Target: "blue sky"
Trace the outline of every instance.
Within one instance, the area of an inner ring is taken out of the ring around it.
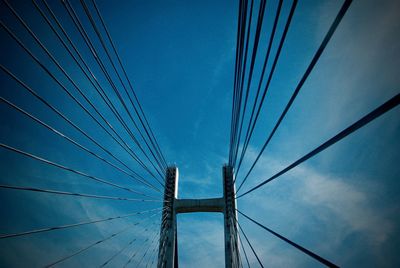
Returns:
[[[237,24],[238,3],[230,1],[122,1],[117,4],[104,1],[97,2],[147,116],[169,163],[177,165],[180,173],[179,198],[220,196],[222,192],[221,167],[228,159],[228,152]],[[399,266],[400,227],[399,208],[400,111],[397,107],[347,138],[273,182],[238,200],[239,209],[281,234],[341,266],[388,267]],[[244,191],[268,178],[399,92],[400,46],[400,4],[396,1],[366,1],[353,3],[252,174],[244,186]],[[239,182],[256,156],[323,38],[341,5],[342,1],[300,1],[294,15],[293,21],[241,172],[238,176]],[[0,189],[1,218],[0,229],[3,234],[106,217],[159,207],[159,202],[140,203],[82,198]],[[160,195],[137,183],[62,139],[2,102],[0,106],[1,120],[1,142],[17,148],[122,185],[131,186],[154,196]],[[40,267],[123,229],[141,218],[134,217],[126,219],[23,237],[0,240],[0,267]],[[14,73],[85,130],[142,175],[148,175],[75,104],[2,29],[1,38],[1,63]],[[115,189],[1,149],[1,184],[16,185],[114,196],[137,197],[121,190]],[[179,257],[182,267],[220,267],[224,264],[222,215],[202,214],[178,216]],[[126,140],[130,139],[102,102],[30,2],[11,1],[13,5],[65,69],[76,81],[88,98],[94,102]],[[64,263],[60,266],[98,266],[133,239],[138,239],[109,264],[116,267],[123,265],[135,251],[144,252],[140,242],[157,233],[159,216],[155,215],[121,235],[111,239]],[[319,267],[318,263],[239,216],[240,222],[265,265],[273,267]],[[115,161],[52,112],[3,72],[0,76],[2,97],[10,101],[111,161]],[[41,61],[84,103],[84,100],[1,2],[1,20],[14,31]],[[107,84],[59,2],[50,3],[101,82]],[[260,56],[265,52],[277,1],[268,1],[260,43]],[[262,56],[256,60],[254,77],[259,77],[262,61]],[[282,15],[286,19],[291,1],[284,1]],[[281,36],[285,20],[280,19],[276,36]],[[256,259],[246,247],[252,266],[258,267]],[[84,16],[79,1],[71,1],[73,6]],[[126,121],[129,116],[119,107]],[[107,87],[115,103],[117,99]]]

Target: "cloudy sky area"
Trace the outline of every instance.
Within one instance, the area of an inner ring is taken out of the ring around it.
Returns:
[[[98,0],[98,4],[116,44],[135,89],[168,161],[179,167],[179,198],[215,197],[222,195],[222,165],[228,161],[228,152],[235,55],[238,5],[229,1],[122,1],[117,4]],[[397,252],[400,245],[400,167],[400,111],[397,107],[338,143],[274,181],[238,200],[239,209],[268,227],[335,263],[345,267],[399,267],[400,258]],[[400,5],[398,1],[354,0],[348,11],[277,132],[241,191],[247,190],[268,178],[400,92],[400,38]],[[133,243],[110,263],[110,267],[123,266],[136,251],[141,257],[149,245],[149,252],[156,256],[155,245],[145,241],[157,234],[160,215],[150,211],[145,218],[138,216],[92,225],[16,238],[0,240],[0,267],[40,267],[129,227],[125,232],[63,263],[63,267],[100,265],[134,239]],[[341,6],[342,1],[299,1],[281,56],[242,168],[238,176],[239,183],[254,160]],[[159,202],[140,203],[123,201],[99,200],[0,189],[0,233],[4,234],[95,219],[104,218],[161,207]],[[1,142],[20,149],[113,182],[132,187],[160,199],[160,194],[133,181],[1,102]],[[143,176],[148,175],[80,109],[2,28],[1,37],[1,64],[14,73],[72,120]],[[93,182],[1,148],[1,184],[25,186],[114,196],[139,197],[128,192]],[[179,260],[182,267],[223,267],[223,215],[199,213],[178,216],[178,236]],[[54,56],[127,141],[131,141],[61,45],[30,1],[10,1]],[[239,217],[239,221],[264,264],[269,267],[319,267],[319,263],[269,234],[244,218]],[[114,163],[115,161],[46,107],[1,70],[1,96],[15,104]],[[84,100],[15,18],[5,4],[0,3],[1,21],[13,30],[35,55],[85,104]],[[107,84],[60,3],[51,1],[51,6],[102,83]],[[277,3],[268,0],[254,76],[258,81]],[[292,1],[284,1],[276,37],[280,36]],[[252,267],[258,265],[249,247],[244,245]],[[80,16],[85,18],[79,1],[70,1]],[[110,87],[106,88],[114,102],[118,102]],[[139,258],[135,258],[130,266],[138,265]],[[125,119],[129,121],[127,114],[119,107]],[[276,41],[271,52],[275,55]],[[256,11],[260,1],[255,1]],[[254,86],[250,98],[254,98]]]

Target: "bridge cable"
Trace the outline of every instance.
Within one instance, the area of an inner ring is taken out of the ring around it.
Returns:
[[[86,32],[83,27],[80,23],[76,21],[75,14],[71,14],[68,8],[66,7],[67,10],[70,16],[78,30],[81,34],[84,40],[86,45],[88,46],[94,57],[95,58],[106,77],[112,87],[114,91],[117,95],[119,94],[116,88],[106,70],[104,65],[102,64],[97,55],[94,47],[91,43],[90,39],[86,40],[85,38],[89,38],[86,33]],[[134,142],[143,153],[145,157],[149,160],[150,163],[155,169],[161,178],[163,179],[162,172],[159,171],[155,166],[153,162],[152,162],[144,151],[140,144],[135,137],[122,118],[121,118],[120,122],[130,137],[131,137]],[[163,186],[163,185],[160,180],[155,177],[154,176],[147,168],[146,171],[148,171],[158,182],[159,183]],[[86,42],[90,42],[90,46],[88,43]],[[144,166],[143,162],[141,165]],[[83,35],[85,33],[86,37]],[[119,97],[121,96],[116,96]]]
[[[32,187],[19,186],[11,185],[6,185],[0,184],[0,188],[7,189],[23,191],[39,192],[60,195],[64,195],[81,197],[85,197],[97,199],[118,200],[123,201],[144,202],[164,202],[163,200],[151,199],[128,198],[123,197],[109,196],[97,195],[81,193],[71,192],[61,191],[49,189],[45,189]]]
[[[104,267],[105,266],[109,263],[116,257],[120,254],[137,240],[137,239],[136,235],[132,240],[130,240],[128,244],[127,244],[119,250],[104,262],[100,267]],[[156,213],[150,216],[151,217],[152,217],[160,213],[161,211],[161,210]],[[148,228],[147,228],[143,231],[146,232],[148,231]]]
[[[134,190],[105,180],[99,178],[95,176],[91,175],[85,173],[71,168],[51,161],[32,154],[18,149],[8,145],[1,143],[0,142],[0,147],[28,157],[39,161],[58,168],[74,173],[81,176],[95,181],[104,184],[133,193],[138,195],[147,196],[145,197],[155,198],[152,196],[150,196],[139,191]]]
[[[51,267],[55,265],[65,261],[82,253],[92,248],[93,247],[103,243],[119,235],[140,224],[141,223],[143,223],[145,219],[149,218],[149,216],[146,216],[148,217],[142,219],[141,221],[134,223],[132,224],[134,225],[129,225],[121,230],[99,240],[85,247],[78,250],[73,253],[66,256],[45,266],[46,267]],[[151,225],[151,222],[150,224],[147,225]]]
[[[49,268],[47,267],[52,267],[71,258],[76,256],[86,251],[95,246],[107,241],[120,234],[125,232],[131,228],[133,227],[131,226],[129,226],[107,237],[97,241],[75,252],[56,261],[44,266],[44,267]]]
[[[237,139],[237,130],[238,122],[240,115],[243,92],[242,81],[242,73],[246,71],[243,68],[247,60],[247,55],[245,55],[245,59],[243,59],[243,52],[246,35],[247,9],[247,6],[248,0],[241,2],[239,9],[239,19],[238,36],[235,67],[234,84],[233,104],[232,109],[231,137],[231,143],[229,153],[229,163],[232,167],[234,158],[234,152],[236,147]],[[260,3],[259,16],[260,20],[260,13],[262,13],[265,6],[265,1],[261,1]],[[252,18],[249,15],[249,24],[251,23]],[[251,16],[253,9],[251,5],[250,14]],[[250,32],[247,32],[247,42]],[[247,54],[247,46],[245,49],[245,54]],[[243,65],[243,60],[245,61]]]
[[[352,0],[345,0],[341,8],[336,17],[329,30],[325,36],[321,44],[310,63],[292,95],[284,110],[275,125],[269,136],[263,146],[260,152],[251,166],[251,167],[244,178],[237,191],[238,193],[241,188],[254,168],[254,167],[260,158],[269,142],[272,138],[277,129],[291,106],[303,85],[306,80],[316,64],[322,53],[326,47],[338,26],[351,4]]]
[[[282,240],[293,246],[321,263],[329,267],[338,267],[338,266],[331,262],[318,255],[307,249],[290,240],[283,236],[277,233],[265,226],[258,222],[241,212],[242,211],[237,210],[239,213],[254,223],[267,231]]]
[[[131,255],[127,261],[123,266],[123,268],[124,268],[131,263],[133,259],[140,251],[145,246],[147,242],[149,242],[150,239],[148,238],[146,238],[138,249],[133,251]],[[153,235],[152,241],[154,241],[157,236],[158,235],[160,234],[156,231],[154,237]]]
[[[88,7],[84,1],[80,0],[80,2],[85,12],[85,13],[89,20],[102,46],[104,51],[105,51],[111,65],[121,84],[124,89],[125,93],[128,97],[128,98],[134,109],[136,114],[140,121],[142,121],[142,125],[144,126],[143,122],[140,117],[140,115],[135,106],[131,98],[125,85],[122,80],[121,76],[118,71],[116,67],[108,49],[100,32]],[[138,128],[139,133],[154,158],[159,164],[162,170],[165,170],[167,167],[163,162],[161,157],[158,152],[158,151],[149,134],[146,128],[144,128],[150,142],[153,146],[153,149],[151,148],[146,139],[142,133]],[[154,148],[157,156],[154,155],[153,150]]]
[[[45,127],[54,133],[61,137],[65,139],[79,148],[83,150],[104,162],[126,175],[131,179],[133,179],[142,183],[148,187],[156,191],[161,193],[161,191],[153,185],[145,180],[144,179],[142,180],[138,178],[133,174],[129,173],[123,169],[122,169],[111,162],[95,153],[87,148],[61,132],[32,115],[16,105],[0,96],[0,100],[4,103],[8,104],[11,107],[15,109],[21,113],[27,116],[36,122]]]
[[[159,208],[155,208],[157,209],[146,210],[138,212],[135,212],[118,216],[88,221],[85,221],[71,224],[63,225],[52,227],[48,227],[40,229],[36,229],[28,231],[18,233],[6,234],[0,235],[0,239],[3,239],[16,237],[46,232],[63,229],[67,229],[79,226],[93,224],[101,222],[105,222],[117,219],[120,219],[129,217],[161,209]]]
[[[96,61],[99,65],[105,76],[107,80],[110,84],[114,92],[126,111],[128,115],[132,121],[135,127],[140,131],[136,123],[131,114],[111,77],[104,64],[98,55],[97,51],[90,39],[87,33],[75,11],[71,4],[67,1],[63,1],[64,6],[77,29],[82,36],[85,41],[86,45],[90,46],[90,51],[97,56],[94,57]],[[134,136],[132,132],[128,129],[128,133],[133,140],[137,145],[138,147],[143,153],[150,163],[155,169],[162,179],[164,179],[162,174],[164,173],[162,166],[159,166],[160,169],[156,168],[154,164],[150,159],[141,146],[139,142]],[[159,165],[158,161],[155,162]]]
[[[237,221],[239,227],[247,242],[256,258],[261,267],[264,267],[261,261],[253,247],[247,236],[241,226],[239,222]]]
[[[125,85],[122,80],[121,76],[118,71],[111,56],[98,27],[97,27],[93,17],[90,12],[88,7],[84,0],[79,0],[84,9],[84,11],[89,19],[90,23],[95,31],[96,34],[113,68],[113,69],[117,76],[131,104],[134,109],[137,116],[141,122],[149,140],[153,147],[156,153],[157,157],[152,153],[152,155],[156,161],[158,161],[164,171],[168,167],[163,162],[163,160],[156,147],[147,129],[144,124],[138,111],[131,98]],[[151,153],[153,151],[150,147],[143,134],[138,128],[139,133]]]
[[[1,20],[0,24],[13,39],[36,61],[39,65],[63,90],[65,92],[98,124],[106,133],[124,149],[126,150],[120,142],[100,123],[83,105],[76,97],[72,95],[66,87],[52,74],[48,68],[43,65],[39,60],[21,41]],[[0,63],[0,68],[4,71],[20,84],[37,97],[27,85],[25,84],[18,78],[2,65]],[[127,151],[133,158],[136,161],[147,171],[148,169],[137,156],[132,150],[132,154]],[[50,105],[45,104],[48,106]]]
[[[235,88],[236,95],[234,96],[235,100],[234,113],[235,117],[234,118],[233,132],[232,136],[233,138],[233,142],[231,152],[231,160],[230,165],[233,166],[234,160],[234,155],[235,149],[237,145],[237,134],[238,124],[241,112],[241,108],[243,95],[243,87],[241,87],[242,83],[242,75],[245,71],[244,67],[246,63],[247,57],[242,56],[244,50],[246,55],[247,51],[247,48],[245,48],[245,40],[246,36],[248,37],[250,33],[246,34],[247,12],[248,1],[246,0],[244,3],[244,10],[242,13],[242,26],[240,30],[240,47],[239,56],[238,67],[235,84]],[[262,7],[266,1],[260,1],[259,19],[260,17],[260,13],[264,12]],[[251,18],[249,18],[249,25],[251,22]]]
[[[155,257],[156,252],[158,245],[158,243],[156,243],[153,248],[153,249],[149,255],[148,260],[145,267],[146,268],[149,266],[151,267],[152,265],[150,263]]]
[[[238,59],[237,69],[235,74],[234,81],[234,90],[235,94],[233,96],[233,112],[234,118],[233,120],[234,124],[232,130],[232,147],[230,150],[231,157],[230,165],[232,165],[234,161],[234,152],[237,144],[236,139],[237,141],[236,133],[238,120],[240,116],[240,108],[242,100],[243,90],[243,82],[246,71],[247,58],[248,50],[248,46],[251,32],[250,29],[252,21],[254,1],[252,0],[250,6],[249,17],[246,32],[247,14],[247,0],[244,4],[244,12],[242,12],[242,17],[241,26],[238,32],[240,37],[239,42],[239,51],[237,55]],[[264,3],[260,2],[260,6]],[[245,53],[243,54],[243,48]],[[258,11],[261,12],[261,9]],[[245,38],[246,40],[244,44]]]
[[[63,34],[67,39],[69,43],[72,47],[85,67],[88,71],[95,82],[95,84],[83,68],[82,65],[75,56],[52,24],[42,10],[38,5],[35,0],[33,0],[33,3],[36,8],[57,37],[72,58],[85,76],[95,89],[100,96],[103,101],[110,110],[121,124],[125,128],[126,127],[121,116],[107,95],[94,74],[92,72],[73,42],[64,29],[56,17],[54,13],[45,0],[42,0],[52,17],[55,21],[57,25],[61,30]],[[126,151],[132,156],[133,151],[129,146],[115,130],[111,124],[106,121],[106,122],[109,127],[122,142],[123,143],[126,148],[122,148]],[[157,180],[152,172],[147,168],[147,170],[153,178]],[[131,153],[128,152],[127,149],[131,151]],[[100,114],[101,118],[103,116]],[[124,145],[118,143],[122,146]]]
[[[263,66],[254,101],[245,137],[244,142],[236,171],[236,174],[238,174],[251,137],[252,132],[254,128],[253,126],[251,133],[250,131],[250,127],[252,124],[254,114],[261,88],[266,69],[270,54],[273,42],[275,38],[276,31],[281,11],[282,1],[280,0],[277,10],[267,50],[264,60]],[[281,38],[275,57],[275,59],[270,72],[273,72],[274,69],[286,36],[295,8],[297,4],[297,0],[294,0],[291,7]],[[267,86],[264,91],[263,95],[260,102],[259,110],[260,110],[265,97],[268,86]],[[258,111],[255,121],[256,123],[258,116]],[[270,74],[271,78],[273,76]]]
[[[116,257],[120,254],[131,245],[137,240],[137,239],[136,235],[135,238],[131,240],[129,240],[131,241],[127,244],[114,254],[101,265],[100,267],[104,267],[105,266],[110,262]]]
[[[151,262],[152,263],[148,266],[151,267],[152,267],[154,263],[157,256],[156,252],[155,254],[154,252]],[[145,267],[147,268],[147,266]]]
[[[247,105],[250,89],[250,87],[253,76],[254,67],[257,56],[258,49],[264,17],[266,2],[265,2],[263,7],[260,6],[256,29],[253,46],[251,59],[249,72],[247,81],[246,92],[243,109],[243,114],[241,118],[239,117],[240,124],[239,131],[237,139],[235,153],[234,151],[233,167],[235,166],[237,158],[241,136]],[[245,72],[246,66],[246,62],[247,52],[246,50],[245,61],[244,66],[244,70],[242,74],[241,85],[240,85],[243,91],[244,82],[246,71]],[[278,6],[278,10],[275,17],[276,22],[281,7],[282,1],[280,1]],[[248,33],[247,37],[249,38],[250,34],[250,22],[248,26]],[[248,40],[247,38],[246,43],[246,49],[247,51]]]
[[[91,0],[102,25],[105,31],[109,41],[117,58],[117,60],[129,85],[135,99],[138,105],[139,109],[139,110],[143,116],[144,122],[145,124],[141,123],[145,129],[145,125],[146,125],[155,144],[162,158],[165,165],[168,166],[167,162],[162,152],[155,136],[146,117],[142,107],[136,94],[134,90],[131,82],[128,75],[127,74],[123,64],[121,60],[111,36],[102,16],[94,0]]]
[[[72,126],[87,138],[90,140],[104,151],[111,156],[117,161],[123,165],[128,169],[134,174],[139,177],[143,180],[145,181],[145,179],[137,173],[130,168],[118,158],[98,142],[95,140],[79,127],[69,119],[53,106],[50,104],[27,85],[12,73],[10,71],[0,64],[0,68],[17,82],[21,85],[29,92],[43,103],[70,125]]]
[[[240,0],[239,3],[238,24],[237,26],[236,49],[235,65],[234,78],[233,90],[232,99],[231,124],[230,136],[229,153],[229,163],[233,162],[232,161],[233,143],[234,132],[235,116],[236,108],[235,110],[236,101],[237,83],[239,66],[239,62],[241,47],[241,41],[242,21],[242,17],[244,1]]]
[[[151,242],[148,246],[143,255],[139,261],[137,265],[137,267],[140,267],[140,265],[146,256],[149,250],[153,245],[156,240],[156,238],[159,233],[157,231],[156,234],[152,241]],[[155,245],[157,246],[157,242]]]
[[[399,93],[383,104],[354,123],[331,138],[322,144],[288,166],[268,179],[262,182],[256,186],[252,188],[246,192],[236,197],[237,199],[246,195],[277,178],[284,174],[305,161],[309,159],[328,148],[332,145],[346,137],[357,130],[363,127],[377,118],[382,115],[394,108],[400,104],[400,93]]]
[[[243,250],[247,265],[249,268],[251,267],[249,262],[247,254],[245,248],[243,244],[243,242],[240,236],[240,232],[238,232],[239,240],[242,250]]]
[[[237,263],[238,268],[239,267],[243,267],[241,260],[241,256],[239,248],[239,238],[238,234],[239,234],[237,227],[237,226],[235,223],[236,219],[234,219],[235,215],[234,216],[231,212],[230,214],[231,226],[230,224],[231,233],[236,234],[238,235],[234,235],[233,238],[234,241],[231,241],[231,245],[234,245],[234,250],[235,250],[238,257],[237,259],[239,263]],[[236,257],[234,260],[235,260],[236,263]],[[232,240],[232,237],[231,238]]]

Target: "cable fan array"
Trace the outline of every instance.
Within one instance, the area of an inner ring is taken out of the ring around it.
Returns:
[[[99,184],[110,191],[114,189],[113,193],[109,195],[75,191],[44,188],[33,186],[1,183],[0,188],[4,191],[43,194],[50,196],[69,196],[81,199],[83,204],[87,200],[105,200],[131,203],[129,213],[115,215],[111,210],[108,217],[95,218],[12,233],[0,234],[1,240],[52,232],[131,218],[124,228],[114,227],[111,234],[102,237],[91,243],[55,260],[47,260],[46,268],[58,265],[112,240],[127,236],[133,239],[102,262],[101,267],[109,265],[119,256],[128,254],[129,257],[124,266],[133,265],[154,266],[157,255],[159,230],[161,219],[165,174],[168,164],[148,120],[101,13],[94,0],[74,2],[67,1],[51,2],[44,0],[33,0],[32,5],[35,15],[35,24],[31,20],[32,13],[20,12],[13,2],[3,0],[3,6],[8,18],[1,21],[2,34],[12,42],[30,62],[36,64],[36,68],[51,85],[53,90],[63,94],[72,107],[60,108],[51,96],[53,92],[41,89],[23,78],[23,70],[15,70],[11,67],[0,64],[3,78],[13,82],[15,92],[23,92],[31,101],[40,103],[49,113],[78,134],[72,135],[46,118],[18,104],[22,99],[13,100],[5,94],[0,97],[2,106],[33,122],[37,128],[42,128],[65,142],[88,157],[92,157],[113,172],[113,178],[104,176],[95,175],[74,166],[55,161],[48,157],[5,143],[0,143],[2,150],[63,171],[80,179],[85,179],[92,183],[89,188],[96,192]],[[67,113],[68,109],[74,109],[89,119],[96,129],[90,128],[76,117]],[[44,25],[39,32],[35,26],[36,22]],[[21,26],[23,31],[14,30]],[[118,194],[125,191],[126,195]],[[68,183],[67,176],[64,183]]]
[[[394,96],[386,102],[318,146],[274,175],[245,191],[243,187],[248,180],[260,158],[265,153],[269,143],[280,126],[307,79],[314,68],[352,3],[352,0],[345,0],[308,65],[304,73],[294,89],[290,98],[266,138],[254,161],[250,165],[248,171],[243,171],[243,163],[254,133],[258,121],[262,115],[261,111],[281,56],[288,32],[292,23],[298,2],[297,0],[289,1],[289,12],[285,18],[282,14],[282,9],[285,1],[279,0],[275,10],[271,10],[274,22],[270,25],[264,25],[267,1],[261,0],[257,7],[253,0],[249,1],[244,0],[239,2],[238,26],[232,100],[231,125],[229,148],[229,165],[235,169],[236,176],[235,180],[239,185],[236,191],[236,200],[241,198],[264,186],[309,159],[338,142],[352,133],[399,105],[400,101],[400,93]],[[335,264],[279,234],[242,212],[237,210],[241,216],[294,247],[328,267],[338,267]],[[257,261],[262,268],[263,266],[262,260],[257,254],[255,249],[238,221],[239,228]],[[263,64],[260,72],[254,72],[255,64],[257,57],[261,57]],[[263,31],[270,32],[266,44],[261,44],[260,37]],[[284,25],[282,33],[277,37],[277,27],[279,20]],[[247,254],[242,244],[243,250],[247,265],[250,267]],[[274,56],[271,51],[274,45],[276,49]],[[260,73],[258,80],[253,74]],[[261,51],[266,53],[260,56]],[[266,68],[270,63],[270,69]],[[266,30],[266,26],[271,28]],[[253,89],[254,94],[250,94]],[[255,96],[251,100],[250,96]]]
[[[110,208],[95,216],[82,213],[81,218],[47,219],[53,223],[43,226],[35,221],[30,229],[16,223],[11,231],[0,233],[0,242],[48,235],[87,228],[102,230],[99,225],[107,224],[108,233],[95,232],[99,237],[80,243],[72,249],[68,247],[56,256],[48,254],[42,266],[52,267],[82,258],[88,253],[108,246],[107,254],[98,254],[98,266],[138,266],[152,267],[157,265],[161,226],[166,222],[165,196],[171,197],[172,193],[165,190],[165,179],[168,163],[143,108],[120,54],[95,0],[34,0],[30,3],[18,3],[7,0],[1,0],[2,17],[0,21],[4,43],[11,44],[10,54],[18,51],[17,59],[23,59],[23,64],[14,63],[0,64],[1,81],[7,88],[1,90],[0,102],[2,111],[27,124],[20,124],[25,132],[21,141],[16,129],[11,129],[16,136],[0,142],[1,151],[7,158],[18,159],[18,164],[31,162],[38,166],[38,170],[52,170],[41,173],[49,177],[59,172],[64,176],[53,184],[33,180],[1,179],[0,190],[21,202],[28,194],[46,196],[50,202],[60,199],[78,200],[82,206],[96,202],[95,210],[105,209],[102,202],[112,202]],[[248,164],[249,148],[256,140],[255,131],[260,124],[271,83],[274,79],[298,11],[298,0],[278,0],[272,5],[265,0],[239,0],[228,159],[230,167],[234,168],[236,188],[235,198],[239,202],[253,193],[377,119],[400,104],[400,93],[394,96],[323,142],[275,174],[246,188],[253,179],[254,169],[268,150],[268,146],[285,119],[296,99],[351,7],[352,0],[344,0],[293,89],[289,98],[263,139],[255,158]],[[229,215],[231,232],[239,235],[230,238],[242,249],[234,248],[239,255],[239,267],[251,265],[249,258],[254,256],[259,266],[264,267],[264,261],[257,248],[246,233],[246,223],[253,224],[327,267],[338,267],[335,263],[268,227],[245,211],[237,209],[237,215]],[[26,138],[33,128],[50,139],[32,140]],[[78,155],[92,160],[90,167],[77,163]],[[62,157],[53,152],[62,143],[69,153],[61,153]],[[119,238],[118,247],[109,246]],[[71,240],[81,242],[75,234]],[[38,151],[33,144],[41,147]],[[57,213],[64,213],[62,208]]]

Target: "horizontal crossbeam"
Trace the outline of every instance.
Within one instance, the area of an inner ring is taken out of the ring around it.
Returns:
[[[183,213],[204,212],[219,212],[224,213],[225,201],[223,197],[221,198],[198,199],[176,199],[174,203],[176,213]]]

